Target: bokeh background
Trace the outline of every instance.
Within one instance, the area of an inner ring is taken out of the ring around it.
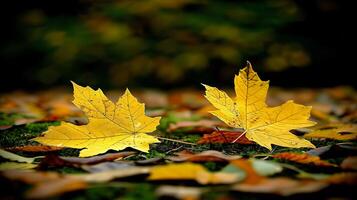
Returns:
[[[233,77],[248,59],[265,80],[270,79],[273,86],[290,87],[328,87],[340,85],[355,85],[353,70],[354,65],[350,61],[353,56],[350,49],[354,36],[351,30],[353,18],[348,10],[351,6],[342,1],[324,0],[263,0],[259,1],[173,0],[53,0],[49,1],[37,0],[22,1],[15,0],[10,4],[3,4],[1,11],[2,31],[0,51],[1,61],[1,80],[0,89],[4,92],[19,89],[35,90],[63,86],[70,87],[70,79],[80,84],[110,89],[128,87],[171,89],[182,87],[200,87],[201,82],[222,86],[231,87]]]

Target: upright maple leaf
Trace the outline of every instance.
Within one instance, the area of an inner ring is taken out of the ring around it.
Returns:
[[[281,106],[273,107],[268,107],[265,102],[269,85],[269,81],[262,81],[252,67],[248,61],[247,67],[241,70],[239,74],[235,76],[234,80],[236,97],[232,100],[225,92],[221,91],[215,87],[204,85],[206,89],[206,94],[205,96],[208,100],[217,110],[209,112],[232,127],[239,128],[243,128],[247,138],[271,150],[271,144],[288,147],[292,147],[296,148],[303,147],[315,147],[313,144],[306,140],[298,137],[289,132],[292,129],[300,128],[315,125],[315,122],[309,121],[311,107],[297,104],[292,101],[288,101]]]
[[[50,127],[43,137],[38,137],[33,140],[46,145],[70,147],[75,148],[86,148],[80,151],[80,157],[90,156],[103,153],[110,149],[116,150],[120,150],[127,147],[131,147],[144,152],[148,152],[149,148],[149,144],[160,142],[156,137],[145,134],[155,130],[160,121],[160,117],[151,118],[145,115],[144,104],[138,102],[136,98],[127,89],[124,94],[115,104],[106,97],[100,89],[96,91],[89,87],[82,87],[72,82],[74,89],[74,99],[73,103],[82,110],[84,111],[88,118],[89,122],[87,125],[78,126],[63,121],[60,126],[56,126]]]

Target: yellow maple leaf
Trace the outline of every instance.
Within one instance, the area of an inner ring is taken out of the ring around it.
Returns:
[[[205,168],[199,164],[191,163],[181,163],[177,164],[172,162],[171,164],[154,166],[151,170],[150,175],[148,178],[150,180],[194,180],[201,184],[230,184],[238,181],[241,178],[237,174],[225,172],[210,172]]]
[[[100,89],[94,90],[89,87],[82,87],[72,82],[74,89],[74,99],[73,103],[83,111],[87,115],[89,122],[87,125],[78,126],[67,122],[62,122],[60,126],[52,126],[46,131],[42,137],[38,137],[33,140],[46,145],[59,146],[77,148],[86,148],[80,151],[80,157],[85,157],[103,153],[110,149],[117,150],[121,150],[127,147],[131,147],[144,152],[148,152],[149,148],[149,144],[161,142],[156,138],[145,133],[153,132],[160,121],[160,117],[156,117],[152,118],[145,115],[145,108],[143,103],[139,103],[127,88],[124,94],[115,104],[106,97]]]
[[[265,102],[267,93],[269,86],[269,82],[261,80],[258,75],[253,69],[249,61],[246,68],[240,70],[239,75],[235,76],[234,81],[236,97],[232,100],[225,92],[221,91],[215,87],[204,85],[206,89],[206,94],[205,96],[208,100],[217,110],[209,112],[223,121],[228,125],[235,128],[243,128],[247,138],[271,150],[271,144],[287,147],[292,147],[296,148],[305,147],[315,147],[313,144],[306,140],[298,137],[289,132],[292,129],[312,126],[316,123],[308,120],[310,116],[311,107],[297,104],[292,101],[288,101],[280,106],[274,107],[268,107]]]
[[[348,124],[337,123],[333,124],[329,124],[317,127],[314,127],[314,130],[304,135],[305,138],[325,138],[339,140],[353,140],[357,139],[357,125],[353,124]]]

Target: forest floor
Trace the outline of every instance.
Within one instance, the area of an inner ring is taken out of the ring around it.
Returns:
[[[46,199],[201,199],[207,200],[250,199],[350,199],[356,196],[357,172],[357,92],[353,89],[346,86],[326,89],[288,89],[272,88],[269,92],[268,105],[277,106],[290,99],[300,104],[313,106],[310,119],[317,122],[316,126],[290,131],[300,137],[304,137],[312,142],[317,148],[291,148],[276,146],[271,151],[243,137],[233,143],[234,139],[240,136],[243,130],[230,128],[209,113],[213,108],[205,99],[202,91],[187,89],[171,91],[166,93],[154,90],[143,90],[133,91],[133,95],[145,103],[147,116],[162,116],[160,124],[152,135],[159,137],[161,143],[151,144],[148,154],[129,148],[119,151],[110,150],[106,153],[88,158],[78,158],[80,149],[44,146],[30,139],[40,136],[51,126],[59,126],[62,120],[79,125],[87,124],[87,119],[83,113],[72,104],[72,92],[59,89],[35,92],[12,92],[0,96],[0,146],[1,150],[0,165],[1,199],[41,198]],[[108,91],[107,96],[114,101],[123,93]]]

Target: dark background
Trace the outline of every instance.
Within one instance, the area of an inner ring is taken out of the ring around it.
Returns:
[[[0,88],[2,92],[20,89],[34,90],[51,88],[57,86],[70,87],[69,81],[73,80],[83,85],[105,88],[114,88],[131,87],[170,89],[181,87],[200,87],[201,82],[222,86],[232,87],[233,77],[245,64],[246,60],[250,61],[263,80],[271,80],[271,85],[285,87],[328,87],[342,85],[356,86],[353,72],[354,42],[355,36],[352,32],[354,21],[349,1],[317,0],[305,1],[301,0],[287,1],[171,1],[175,3],[157,3],[157,1],[77,1],[43,1],[39,0],[25,1],[16,0],[9,4],[3,5],[1,14],[2,30],[0,53],[1,59],[1,77]]]

